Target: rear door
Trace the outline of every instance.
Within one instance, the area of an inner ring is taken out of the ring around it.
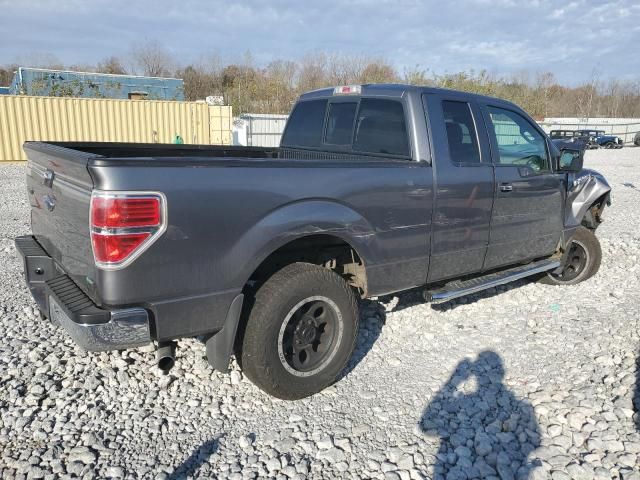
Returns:
[[[426,155],[427,144],[420,147],[417,138],[411,138],[410,132],[427,130],[423,119],[415,118],[408,113],[414,102],[411,94],[405,96],[400,89],[390,89],[385,95],[367,96],[367,87],[363,87],[364,96],[336,95],[327,99],[303,100],[297,104],[291,115],[281,143],[281,154],[284,158],[325,160],[307,164],[305,169],[294,168],[281,175],[287,185],[280,185],[280,179],[271,179],[271,187],[282,196],[291,189],[290,196],[299,200],[306,197],[341,202],[361,214],[376,232],[368,241],[371,252],[367,265],[367,277],[369,293],[378,295],[423,285],[427,275],[432,197],[432,170],[428,163],[415,160]],[[363,228],[355,224],[353,234],[365,235],[355,230]]]
[[[479,271],[481,271],[487,249],[494,192],[494,176],[488,141],[479,108],[467,95],[452,93],[424,93],[423,99],[432,131],[433,154],[436,171],[436,192],[433,218],[431,254],[428,277],[428,283]]]
[[[495,166],[496,187],[489,246],[484,266],[486,270],[552,254],[558,245],[563,225],[564,175],[552,171],[551,158],[546,137],[538,127],[520,112],[507,106],[486,104],[482,107],[492,147],[492,156]]]

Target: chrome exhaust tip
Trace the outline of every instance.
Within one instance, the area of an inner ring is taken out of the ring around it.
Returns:
[[[175,364],[175,356],[176,342],[163,342],[159,344],[156,353],[156,363],[159,369],[166,373],[172,369]]]

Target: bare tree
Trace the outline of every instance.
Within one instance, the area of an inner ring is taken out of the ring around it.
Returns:
[[[397,82],[399,79],[395,69],[388,63],[383,60],[376,60],[367,64],[362,71],[358,80],[360,83],[390,83]]]
[[[131,56],[137,71],[147,76],[162,77],[166,77],[171,76],[175,67],[175,62],[173,57],[169,51],[156,41],[146,41],[145,43],[133,46],[131,50]]]
[[[0,86],[8,86],[11,82],[18,67],[17,65],[6,65],[1,67],[0,68]]]
[[[57,56],[49,52],[31,52],[17,58],[15,63],[20,66],[25,67],[41,68],[59,70],[64,70],[64,65]]]
[[[299,89],[303,91],[311,90],[331,85],[328,79],[327,64],[327,55],[321,52],[308,54],[301,60],[300,64],[297,84]]]
[[[599,83],[599,75],[595,67],[592,71],[589,83],[584,84],[578,88],[578,111],[580,117],[591,117],[594,113],[593,109],[594,99],[597,94],[597,90]]]
[[[619,115],[621,96],[621,85],[619,81],[615,79],[610,79],[605,87],[605,95],[603,99],[608,105],[604,106],[603,110],[607,116],[612,117],[616,117]]]
[[[184,80],[185,97],[189,100],[202,99],[209,95],[221,95],[237,114],[248,112],[261,113],[288,113],[296,99],[302,92],[319,88],[352,83],[373,83],[403,81],[411,84],[439,86],[500,97],[515,102],[537,118],[553,116],[589,116],[640,117],[640,78],[624,81],[614,79],[603,82],[598,80],[598,73],[594,70],[589,81],[577,87],[569,87],[559,84],[551,72],[535,73],[523,71],[507,76],[484,70],[477,72],[472,70],[441,74],[436,74],[416,66],[400,75],[391,63],[380,58],[359,55],[313,52],[296,61],[283,59],[275,60],[265,66],[257,65],[249,51],[234,62],[224,62],[215,52],[179,69],[171,54],[157,42],[147,42],[132,48],[131,57],[138,73],[159,76],[174,74]],[[126,73],[118,57],[109,56],[94,65],[76,65],[82,70],[112,73]],[[62,63],[50,54],[38,54],[23,58],[17,65],[63,69]],[[16,64],[0,65],[0,85],[10,84]]]
[[[327,57],[328,82],[333,85],[356,83],[361,76],[368,62],[365,57],[356,55],[348,55],[334,54]]]
[[[428,77],[427,70],[422,69],[419,65],[415,65],[414,67],[409,69],[405,69],[403,75],[403,81],[408,84],[415,85],[429,85],[433,84],[433,79]]]
[[[536,75],[533,90],[533,100],[535,105],[535,109],[532,113],[539,116],[544,117],[548,116],[549,106],[549,101],[552,90],[552,88],[556,83],[554,75],[549,72],[540,72]]]
[[[113,74],[125,74],[127,73],[121,62],[116,56],[111,56],[106,58],[102,61],[97,64],[96,68],[96,72],[100,73]]]
[[[266,81],[264,88],[266,91],[265,110],[274,112],[289,111],[293,104],[298,93],[295,89],[295,78],[297,70],[297,66],[295,62],[279,60],[269,63],[263,73]]]

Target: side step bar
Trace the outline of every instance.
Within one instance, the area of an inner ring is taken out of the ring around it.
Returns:
[[[424,295],[425,299],[432,303],[443,303],[456,298],[464,296],[530,276],[558,268],[561,263],[556,259],[544,259],[532,263],[485,275],[462,281],[460,280],[452,281],[437,289],[431,290],[425,290]]]

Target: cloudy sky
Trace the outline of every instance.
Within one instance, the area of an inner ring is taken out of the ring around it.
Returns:
[[[185,65],[215,51],[227,61],[237,61],[249,50],[257,64],[265,64],[274,59],[294,59],[315,51],[381,56],[401,70],[417,66],[438,73],[485,69],[498,75],[522,72],[552,71],[565,84],[576,84],[590,79],[595,71],[599,79],[616,78],[626,80],[640,78],[640,2],[636,0],[582,0],[570,1],[534,0],[428,0],[418,1],[390,0],[360,0],[311,2],[299,0],[241,1],[195,0],[164,1],[157,0],[0,0],[0,64],[18,61],[22,63],[49,55],[66,64],[96,62],[109,55],[125,57],[133,45],[142,41],[159,41]]]

